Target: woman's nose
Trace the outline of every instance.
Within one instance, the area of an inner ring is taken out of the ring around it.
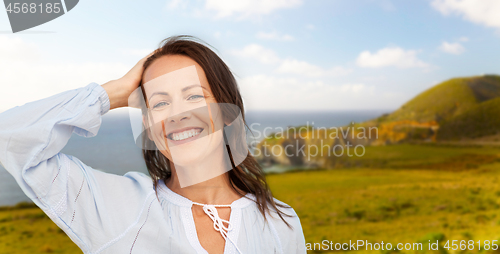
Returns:
[[[184,120],[188,120],[189,119],[191,114],[190,113],[189,111],[185,111],[185,112],[180,113],[176,115],[169,117],[167,122],[173,122],[171,123],[179,122]]]
[[[190,119],[192,114],[190,108],[178,103],[173,103],[171,110],[171,115],[172,116],[168,117],[167,122],[181,122],[179,121]]]

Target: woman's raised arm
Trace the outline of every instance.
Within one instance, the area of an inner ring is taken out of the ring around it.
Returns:
[[[0,161],[6,169],[15,179],[27,196],[38,206],[86,253],[99,252],[112,242],[116,241],[135,225],[143,215],[144,207],[153,205],[154,198],[151,179],[144,174],[135,172],[120,176],[105,173],[93,169],[74,157],[60,153],[73,133],[86,137],[96,136],[101,124],[101,116],[113,108],[126,106],[127,92],[134,90],[139,85],[144,58],[121,79],[111,81],[101,86],[95,83],[10,109],[0,114]]]

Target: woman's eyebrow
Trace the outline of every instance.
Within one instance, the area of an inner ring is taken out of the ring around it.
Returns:
[[[150,97],[149,101],[156,95],[163,95],[168,96],[169,95],[168,92],[154,92]]]
[[[183,92],[184,92],[195,87],[201,87],[203,89],[207,90],[206,88],[198,84],[194,84],[183,88],[182,91]]]

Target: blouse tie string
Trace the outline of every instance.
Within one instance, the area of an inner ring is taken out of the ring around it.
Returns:
[[[229,221],[223,219],[219,217],[218,212],[215,206],[213,205],[204,205],[203,208],[204,212],[211,218],[214,223],[213,226],[215,230],[220,232],[223,238],[226,240],[227,238],[228,231],[232,230],[232,227]],[[227,227],[223,224],[227,222]]]
[[[218,214],[216,207],[232,207],[229,205],[217,205],[203,204],[195,202],[192,203],[197,205],[202,206],[204,212],[211,218],[214,223],[213,226],[216,231],[220,232],[222,237],[226,240],[229,239],[230,242],[234,245],[238,252],[242,254],[237,245],[232,240],[228,235],[228,232],[232,230],[232,226],[230,222],[227,220],[222,219]],[[224,224],[225,222],[227,225],[226,227]]]

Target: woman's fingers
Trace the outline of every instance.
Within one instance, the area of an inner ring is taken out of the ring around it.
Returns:
[[[153,54],[154,54],[154,51],[149,54],[137,62],[135,66],[125,75],[126,79],[133,80],[133,82],[137,82],[137,84],[133,85],[136,87],[135,88],[139,86],[139,82],[141,81],[143,72],[144,70],[143,66],[145,61]]]
[[[113,80],[102,85],[105,89],[108,94],[110,99],[111,109],[128,106],[128,100],[130,95],[139,87],[142,77],[144,69],[143,67],[144,63],[154,52],[152,52],[137,62],[135,66],[130,69],[123,77],[117,80]]]

